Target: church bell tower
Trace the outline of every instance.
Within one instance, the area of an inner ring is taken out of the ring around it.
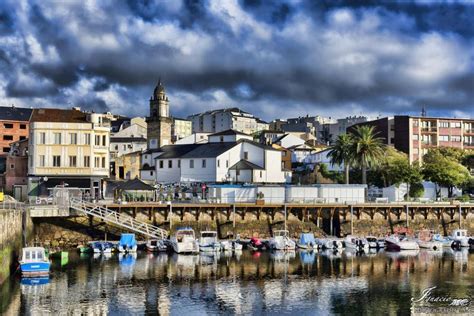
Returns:
[[[147,123],[147,129],[148,149],[155,149],[165,145],[171,145],[171,130],[172,120],[169,113],[169,101],[166,95],[165,89],[160,79],[154,90],[149,102],[150,106],[150,111],[149,115],[146,119]]]

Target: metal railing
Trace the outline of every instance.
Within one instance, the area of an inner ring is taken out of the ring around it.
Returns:
[[[111,223],[152,238],[161,239],[165,239],[169,235],[167,231],[150,224],[139,221],[129,216],[120,214],[120,213],[110,210],[106,207],[74,198],[70,199],[70,206],[73,210],[102,219],[107,222]]]

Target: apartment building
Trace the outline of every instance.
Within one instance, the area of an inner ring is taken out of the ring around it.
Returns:
[[[474,149],[474,119],[447,118],[437,117],[413,116],[393,116],[371,121],[355,125],[349,128],[347,132],[352,132],[356,126],[363,125],[374,126],[377,136],[383,138],[385,144],[392,146],[408,155],[411,163],[415,161],[422,161],[422,157],[427,153],[430,148],[443,147],[449,147],[465,149]]]
[[[101,197],[104,184],[103,180],[109,177],[109,144],[111,121],[113,117],[110,113],[102,114],[84,112],[77,108],[69,110],[61,109],[34,109],[32,113],[29,128],[29,142],[28,151],[29,159],[28,173],[29,177],[28,182],[29,195],[49,195],[48,189],[58,185],[64,185],[72,187],[79,187],[92,196]]]
[[[249,113],[241,110],[238,108],[228,108],[224,109],[214,110],[192,115],[188,117],[188,120],[192,121],[192,129],[193,133],[199,133],[203,132],[208,133],[215,133],[225,131],[230,129],[249,134],[253,134],[257,132],[269,129],[269,124]]]
[[[16,141],[22,140],[28,138],[28,123],[31,115],[32,109],[24,108],[20,108],[13,106],[9,107],[0,107],[0,156],[5,157],[10,151],[10,144]]]

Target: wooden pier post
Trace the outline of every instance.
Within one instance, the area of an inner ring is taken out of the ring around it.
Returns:
[[[406,205],[406,226],[408,229],[409,225],[409,207],[407,203]]]
[[[460,203],[458,207],[459,213],[459,227],[461,230],[462,226],[462,218],[461,213],[462,215],[462,208]]]

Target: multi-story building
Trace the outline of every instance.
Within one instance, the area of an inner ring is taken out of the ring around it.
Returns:
[[[77,107],[71,110],[59,109],[34,109],[32,113],[29,128],[29,144],[28,151],[29,159],[28,173],[29,177],[28,182],[29,195],[44,195],[49,194],[48,189],[58,185],[64,185],[80,188],[94,197],[101,197],[104,185],[103,180],[109,177],[109,140],[112,115],[82,112]]]
[[[279,119],[275,119],[269,123],[269,129],[273,131],[283,131],[283,129],[282,129],[285,124],[287,124],[287,121],[285,120]]]
[[[173,120],[171,129],[172,137],[172,141],[173,143],[191,135],[192,133],[192,122],[189,120],[181,118],[173,117]]]
[[[443,118],[439,117],[411,116],[395,116],[392,118],[384,118],[359,124],[357,125],[367,125],[374,126],[378,136],[384,139],[385,144],[393,146],[398,150],[406,153],[409,157],[410,163],[417,161],[422,161],[422,158],[430,148],[443,147],[449,147],[465,149],[474,149],[474,119]],[[347,130],[351,132],[355,126]]]
[[[210,133],[215,133],[225,131],[230,129],[249,134],[253,134],[260,131],[266,130],[269,128],[269,124],[249,113],[241,110],[238,108],[228,108],[224,109],[214,110],[192,115],[187,118],[192,122],[192,129],[193,133],[199,133],[203,132]]]
[[[27,193],[28,156],[28,139],[23,139],[10,143],[11,148],[9,153],[6,157],[6,170],[0,177],[0,188],[3,188],[6,193],[11,194],[18,200],[24,201]]]
[[[14,106],[9,107],[0,107],[0,158],[1,156],[5,157],[10,151],[10,144],[16,141],[26,139],[28,136],[28,124],[31,115],[32,109],[24,108],[18,108]]]
[[[320,135],[320,139],[325,143],[331,143],[335,141],[339,135],[346,133],[347,129],[352,126],[356,124],[363,123],[373,119],[365,116],[351,116],[345,118],[337,119],[337,123],[331,123],[323,125],[323,130],[319,133],[323,132],[327,134],[324,139]]]
[[[142,151],[137,151],[135,152],[128,153],[120,156],[115,159],[115,173],[116,171],[115,178],[117,180],[130,180],[135,178],[140,177],[141,157]]]

